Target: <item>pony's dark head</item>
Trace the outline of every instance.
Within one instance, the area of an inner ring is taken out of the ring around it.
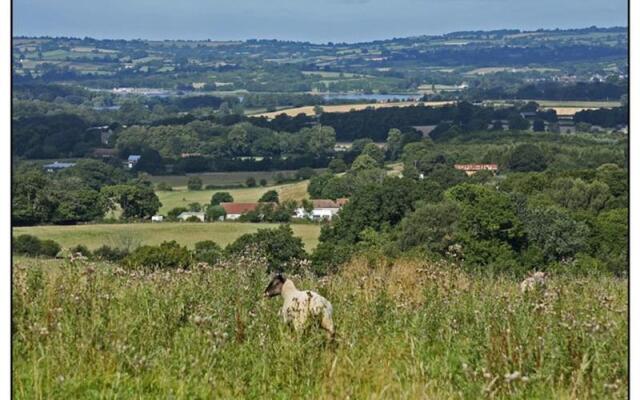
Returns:
[[[285,276],[281,273],[277,273],[273,278],[267,287],[264,292],[264,297],[272,297],[277,296],[281,294],[282,288],[286,280]]]

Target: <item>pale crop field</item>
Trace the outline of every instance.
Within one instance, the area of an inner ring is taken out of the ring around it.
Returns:
[[[216,266],[164,271],[124,270],[114,265],[15,258],[12,277],[12,394],[15,399],[119,398],[232,399],[241,398],[316,399],[624,399],[627,395],[628,354],[627,279],[554,275],[545,290],[521,295],[516,278],[469,275],[450,265],[411,260],[358,259],[342,267],[339,274],[320,279],[309,275],[291,277],[299,288],[317,291],[332,302],[338,337],[332,342],[313,325],[296,335],[278,318],[281,298],[265,299],[261,295],[269,280],[263,260],[248,256]]]
[[[179,244],[192,248],[197,241],[212,240],[223,247],[234,241],[243,234],[255,232],[259,229],[274,228],[279,224],[264,223],[218,222],[209,223],[181,222],[163,222],[161,223],[105,224],[75,225],[71,226],[47,226],[17,227],[13,228],[13,235],[30,234],[42,239],[50,239],[59,243],[63,248],[67,248],[82,244],[93,250],[103,245],[115,247],[135,247],[139,245],[158,245],[164,241],[176,240]],[[312,250],[317,246],[320,229],[320,225],[312,224],[291,224],[295,235],[301,237],[308,251]]]
[[[404,107],[422,104],[426,106],[441,106],[456,103],[452,101],[417,102],[419,101],[406,101],[408,102],[372,103],[334,105],[326,105],[322,106],[323,112],[333,112],[337,113],[348,112],[352,110],[362,110],[368,108]],[[299,114],[315,115],[314,106],[304,106],[280,110],[273,112],[256,114],[251,116],[258,117],[264,117],[271,119],[283,113],[289,116],[295,116]]]
[[[309,180],[269,187],[263,187],[232,189],[201,190],[195,191],[182,190],[164,191],[158,191],[156,192],[162,204],[160,214],[166,215],[167,212],[176,207],[186,207],[191,203],[197,202],[203,204],[209,204],[212,196],[216,192],[229,192],[233,197],[235,202],[257,202],[264,193],[270,190],[276,190],[279,195],[280,201],[287,200],[294,200],[299,201],[308,197],[307,188]]]

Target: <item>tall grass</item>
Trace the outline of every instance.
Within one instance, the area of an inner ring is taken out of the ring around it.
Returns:
[[[292,277],[299,288],[316,290],[333,302],[338,339],[329,343],[321,331],[312,327],[298,337],[282,324],[277,315],[282,300],[261,298],[267,279],[264,260],[246,257],[214,267],[200,266],[184,271],[126,271],[112,265],[18,259],[13,270],[13,394],[16,399],[85,398],[347,398],[359,399],[428,398],[625,398],[627,387],[627,327],[626,280],[604,277],[577,278],[558,276],[552,278],[546,291],[520,295],[517,281],[506,278],[479,277],[463,273],[449,265],[407,260],[356,259],[344,266],[340,274],[320,279],[309,276]]]

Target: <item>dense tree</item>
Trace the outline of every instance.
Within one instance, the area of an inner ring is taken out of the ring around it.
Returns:
[[[404,144],[402,132],[399,129],[393,128],[389,130],[386,141],[386,146],[389,159],[393,161],[397,159],[400,155],[402,148]]]
[[[207,207],[206,212],[206,220],[211,222],[220,220],[220,218],[222,218],[226,216],[226,212],[224,208],[222,206],[218,205],[211,205]]]
[[[535,119],[533,123],[533,131],[538,132],[544,132],[545,130],[545,122],[541,119]]]
[[[545,261],[557,261],[569,258],[586,248],[589,233],[586,225],[575,221],[566,213],[556,209],[548,208],[533,208],[526,211],[523,216],[524,226],[530,245],[535,246],[541,251]]]
[[[523,117],[519,114],[514,114],[509,117],[508,121],[508,125],[510,130],[526,130],[530,128],[530,124],[528,120]]]
[[[357,172],[367,170],[376,169],[379,167],[379,163],[375,159],[370,156],[366,154],[362,154],[355,159],[351,166],[351,171]]]
[[[364,146],[361,155],[366,155],[372,158],[376,163],[378,167],[384,166],[384,151],[375,144],[373,143],[369,143]]]
[[[188,190],[193,191],[202,190],[203,184],[202,179],[198,177],[194,176],[195,177],[191,177],[188,179],[187,186]]]
[[[140,171],[155,175],[159,175],[165,173],[165,167],[164,162],[159,152],[151,148],[145,148],[140,155],[140,159],[133,168],[134,171]]]
[[[399,227],[398,241],[398,245],[401,250],[408,250],[416,247],[420,247],[437,254],[445,255],[449,246],[454,244],[454,237],[457,227],[459,207],[456,202],[448,201],[438,203],[428,203],[417,206],[416,210],[403,219]]]
[[[273,190],[269,190],[263,194],[259,200],[259,202],[268,202],[279,203],[279,196],[277,191]]]
[[[142,185],[115,185],[102,188],[102,192],[107,199],[112,203],[111,208],[113,208],[114,204],[118,204],[122,211],[122,219],[149,218],[155,214],[162,205],[152,188]]]
[[[307,190],[311,198],[316,199],[322,197],[322,193],[325,186],[330,179],[332,179],[333,175],[329,173],[324,173],[319,175],[312,177],[307,188]]]
[[[214,206],[218,205],[223,202],[233,202],[234,200],[232,196],[229,192],[217,192],[212,195],[210,202],[211,205]]]
[[[329,170],[334,173],[341,173],[346,171],[347,169],[347,165],[343,159],[339,158],[335,158],[330,161],[330,162],[328,166]]]
[[[539,147],[532,144],[521,144],[512,151],[508,163],[508,168],[513,171],[521,172],[538,171],[542,171],[547,168],[547,163],[543,154]]]

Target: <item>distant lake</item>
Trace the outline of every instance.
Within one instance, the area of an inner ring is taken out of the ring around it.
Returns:
[[[353,93],[326,93],[321,96],[327,101],[338,100],[363,101],[369,100],[377,102],[398,101],[406,100],[409,101],[417,101],[423,96],[419,93],[415,94],[375,94]]]

